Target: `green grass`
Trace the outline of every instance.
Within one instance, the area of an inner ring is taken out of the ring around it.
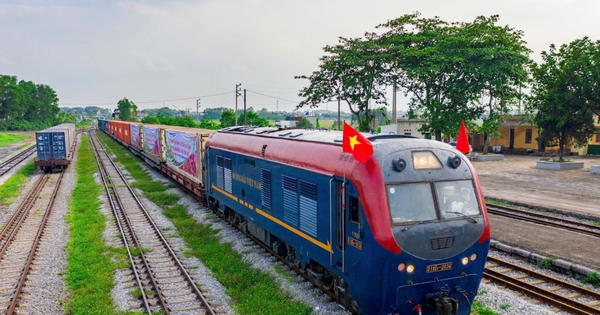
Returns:
[[[125,267],[127,263],[124,249],[118,249],[108,246],[104,242],[102,234],[106,227],[106,218],[100,211],[100,200],[101,188],[94,180],[93,173],[98,171],[96,163],[89,139],[86,135],[82,135],[77,164],[77,181],[73,192],[68,215],[70,239],[67,245],[67,254],[68,262],[65,280],[71,297],[65,306],[67,314],[116,314],[111,294],[113,286],[114,272],[119,268]]]
[[[547,269],[552,269],[552,266],[553,258],[549,258],[551,257],[547,258],[546,258],[541,261],[540,260],[539,266],[540,268]]]
[[[0,133],[0,147],[8,146],[9,145],[20,142],[28,138],[30,138],[30,136],[22,134],[2,133]]]
[[[120,145],[103,134],[97,134],[108,150],[116,154],[118,160],[128,171],[135,180],[135,186],[143,191],[147,198],[155,203],[164,205],[163,214],[169,218],[178,230],[179,235],[187,244],[190,249],[186,254],[195,256],[205,264],[212,272],[216,279],[226,287],[226,292],[233,300],[232,306],[238,313],[247,315],[258,314],[310,314],[313,310],[308,306],[293,300],[292,296],[283,292],[274,278],[270,275],[252,268],[249,263],[242,261],[241,255],[231,248],[231,244],[221,244],[215,234],[219,232],[208,225],[198,223],[188,214],[185,205],[171,205],[177,197],[169,197],[165,191],[169,188],[151,180],[149,175],[140,168],[138,159],[125,155],[128,151]],[[149,194],[144,190],[145,186],[150,188]]]
[[[499,313],[497,313],[487,307],[482,303],[478,301],[474,301],[472,305],[472,310],[470,314],[473,315],[499,315]]]
[[[510,207],[512,206],[512,204],[496,200],[487,198],[485,198],[485,203],[487,204],[499,206]]]
[[[14,198],[20,194],[22,189],[25,184],[25,179],[32,175],[35,171],[35,167],[32,161],[23,167],[16,173],[7,180],[0,188],[0,203],[5,204],[9,204],[13,202]]]
[[[594,288],[596,288],[600,287],[600,280],[598,279],[597,272],[593,272],[588,275],[587,278],[583,279],[582,282],[585,283],[591,284]]]

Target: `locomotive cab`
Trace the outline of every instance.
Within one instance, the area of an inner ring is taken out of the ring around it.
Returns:
[[[396,244],[402,249],[401,253],[392,259],[392,266],[397,266],[395,283],[390,283],[391,290],[396,291],[396,307],[409,312],[404,305],[408,304],[419,309],[428,310],[436,314],[466,314],[477,291],[487,255],[489,236],[489,224],[484,209],[485,205],[476,177],[468,161],[457,151],[434,147],[409,145],[405,148],[400,145],[396,147],[389,147],[380,155],[392,232]],[[404,295],[400,292],[412,292]]]

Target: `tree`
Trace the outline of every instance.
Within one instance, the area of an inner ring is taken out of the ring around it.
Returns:
[[[503,114],[509,111],[510,107],[522,99],[521,87],[528,79],[528,68],[531,63],[529,56],[531,52],[523,39],[523,32],[509,27],[496,25],[499,19],[498,14],[490,17],[481,16],[476,18],[474,22],[461,24],[462,39],[467,41],[470,52],[465,65],[470,68],[467,72],[471,77],[468,81],[473,85],[475,89],[480,90],[479,104],[474,104],[483,112],[482,116],[483,124],[475,128],[477,132],[485,134],[483,154],[487,154],[491,137],[498,137]]]
[[[303,118],[296,122],[296,127],[301,128],[313,129],[314,127],[311,122],[306,119],[307,118]]]
[[[131,101],[126,98],[122,98],[124,99],[119,100],[118,104],[119,116],[120,120],[125,121],[136,121],[137,115],[137,106]]]
[[[334,46],[326,46],[323,50],[328,54],[320,58],[321,62],[319,69],[309,76],[296,76],[295,79],[309,79],[309,86],[301,89],[298,95],[305,98],[296,108],[301,108],[305,106],[316,107],[322,103],[339,99],[346,103],[359,124],[359,130],[364,131],[368,130],[372,119],[369,109],[369,101],[374,100],[378,103],[386,104],[385,94],[384,70],[381,49],[375,42],[376,34],[367,32],[365,39],[339,38],[339,44]]]
[[[464,66],[467,52],[462,43],[458,25],[445,22],[437,17],[430,19],[420,18],[420,13],[411,13],[378,26],[380,28],[389,28],[390,30],[382,35],[379,41],[386,51],[386,64],[389,68],[387,76],[389,83],[397,85],[408,97],[410,93],[409,118],[423,118],[427,121],[422,128],[422,132],[434,131],[437,140],[441,140],[443,134],[457,134],[460,120],[471,120],[481,114],[468,106],[469,102],[475,99],[476,93],[470,87],[464,76]]]
[[[522,32],[510,28],[496,25],[499,19],[497,15],[489,17],[478,16],[473,23],[449,23],[437,18],[422,18],[418,12],[406,15],[378,26],[391,29],[379,38],[380,45],[384,47],[386,59],[385,65],[389,67],[387,75],[389,84],[399,86],[407,96],[411,95],[409,117],[418,117],[426,119],[427,123],[423,125],[422,132],[434,131],[437,140],[441,140],[442,134],[457,135],[461,120],[469,121],[479,118],[490,121],[484,124],[490,133],[499,128],[499,123],[493,124],[517,95],[517,87],[526,80],[529,49],[525,45]],[[489,101],[485,103],[481,102],[484,96],[489,97]]]
[[[246,125],[264,127],[269,126],[269,123],[267,119],[259,116],[259,115],[250,108],[250,109],[246,110]],[[244,113],[243,113],[239,116],[238,120],[238,124],[243,124],[244,120]]]
[[[230,127],[235,125],[235,115],[234,110],[230,109],[225,109],[222,113],[220,118],[220,122],[221,128],[223,128]]]
[[[564,153],[565,147],[571,144],[584,145],[594,133],[592,105],[596,102],[594,90],[598,89],[597,81],[591,81],[598,70],[590,67],[595,64],[594,60],[600,53],[600,42],[593,42],[586,37],[563,45],[558,50],[553,43],[548,51],[542,51],[543,63],[532,65],[533,81],[532,91],[533,95],[527,109],[529,113],[533,115],[533,122],[540,130],[539,140],[543,146],[559,145],[559,161],[564,161]]]

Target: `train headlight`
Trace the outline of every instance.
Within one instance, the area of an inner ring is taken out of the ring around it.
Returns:
[[[467,265],[469,262],[469,257],[463,257],[461,261],[463,265]]]
[[[414,265],[409,264],[407,267],[407,273],[411,274],[412,273],[413,273],[415,269]]]
[[[473,253],[470,257],[471,262],[472,261],[475,261],[477,258],[477,254]]]
[[[398,266],[398,271],[403,272],[405,270],[406,266],[404,263],[400,263]]]
[[[430,151],[419,151],[415,152],[412,152],[413,164],[415,169],[441,169],[442,165],[434,154]]]

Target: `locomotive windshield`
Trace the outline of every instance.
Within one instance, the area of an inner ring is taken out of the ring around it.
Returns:
[[[397,223],[432,220],[437,219],[437,216],[430,183],[416,183],[396,185],[388,185],[387,191],[388,193],[388,199],[392,215],[393,223]]]
[[[401,223],[407,223],[432,220],[436,220],[440,217],[444,219],[450,219],[460,217],[480,214],[480,211],[471,180],[459,180],[455,181],[445,181],[432,183],[428,182],[390,185],[387,186],[387,193],[392,219],[394,224]],[[436,200],[438,209],[436,209]]]

